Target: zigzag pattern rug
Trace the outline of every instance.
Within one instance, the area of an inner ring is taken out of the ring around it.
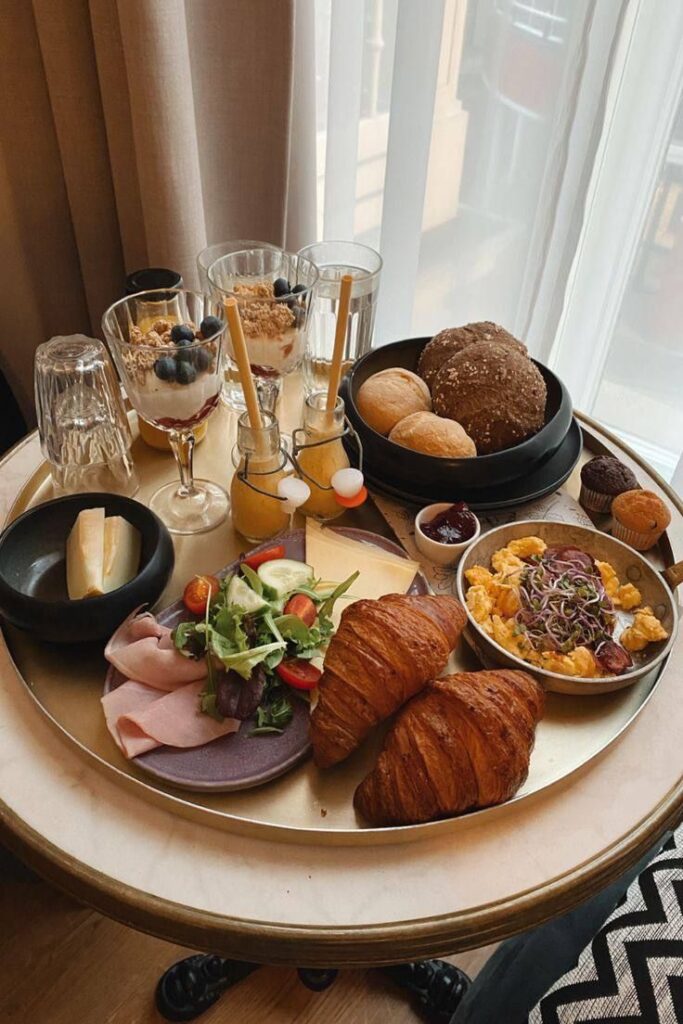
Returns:
[[[633,882],[619,905],[581,955],[576,967],[562,976],[537,1005],[528,1018],[531,1024],[683,1024],[683,830],[679,830],[657,857]]]

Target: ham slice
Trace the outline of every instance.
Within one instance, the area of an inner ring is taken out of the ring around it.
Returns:
[[[183,748],[196,747],[238,730],[241,723],[234,718],[226,718],[221,722],[200,711],[199,696],[203,688],[202,680],[192,682],[165,694],[151,687],[131,679],[101,698],[107,726],[113,738],[126,757],[132,758],[162,745]]]
[[[205,659],[194,659],[183,656],[174,646],[170,629],[159,624],[151,613],[141,613],[137,609],[118,628],[105,647],[105,658],[128,680],[133,680],[163,691],[171,691],[195,681],[204,679],[207,673]]]

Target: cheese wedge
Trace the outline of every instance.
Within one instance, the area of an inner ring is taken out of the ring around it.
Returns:
[[[357,569],[361,573],[348,592],[336,602],[332,620],[337,624],[344,608],[358,599],[376,599],[390,593],[406,594],[419,568],[419,563],[384,552],[367,544],[357,542],[348,538],[343,538],[308,518],[306,524],[306,560],[313,568],[316,576],[325,581],[340,582]]]
[[[130,581],[137,573],[140,561],[141,539],[140,532],[121,516],[106,517],[104,522],[103,583],[103,592],[108,593]]]
[[[105,513],[104,508],[83,509],[79,514],[67,540],[66,555],[67,590],[70,599],[75,600],[103,594],[104,535]]]

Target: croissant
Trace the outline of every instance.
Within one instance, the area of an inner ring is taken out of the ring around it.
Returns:
[[[389,595],[376,600],[359,600],[344,611],[337,631],[330,643],[325,657],[323,673],[318,685],[319,695],[317,704],[311,715],[311,735],[314,760],[321,767],[328,767],[344,759],[361,744],[372,728],[390,715],[443,670],[466,622],[466,615],[460,603],[453,597],[426,595]]]
[[[501,670],[458,673],[433,681],[401,711],[386,738],[374,768],[355,791],[354,805],[368,823],[375,826],[416,824],[503,802],[514,794],[527,777],[535,730],[544,708],[544,689],[528,674],[521,671]]]

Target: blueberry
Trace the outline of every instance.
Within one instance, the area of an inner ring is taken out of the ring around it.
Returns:
[[[296,284],[291,290],[292,294],[296,294],[302,292],[306,290],[306,285],[302,284]]]
[[[182,339],[176,343],[177,351],[175,357],[176,361],[193,362],[194,358],[194,351],[190,346],[190,342],[185,339]]]
[[[209,315],[203,319],[200,325],[200,331],[202,338],[206,339],[206,338],[211,337],[221,331],[224,325],[222,321],[215,316]]]
[[[285,278],[277,278],[273,284],[273,292],[275,297],[282,297],[290,293],[290,284]]]
[[[194,342],[195,338],[193,329],[187,325],[181,324],[176,324],[171,329],[171,340],[178,345],[182,340],[188,343]]]
[[[205,348],[199,348],[194,351],[194,365],[199,373],[208,369],[211,361],[210,353]]]
[[[171,381],[175,379],[176,375],[176,362],[172,357],[168,356],[157,359],[153,367],[156,375],[160,380]]]
[[[197,372],[194,365],[190,362],[184,360],[180,360],[177,362],[176,373],[176,378],[178,383],[186,385],[194,382],[196,378]]]

